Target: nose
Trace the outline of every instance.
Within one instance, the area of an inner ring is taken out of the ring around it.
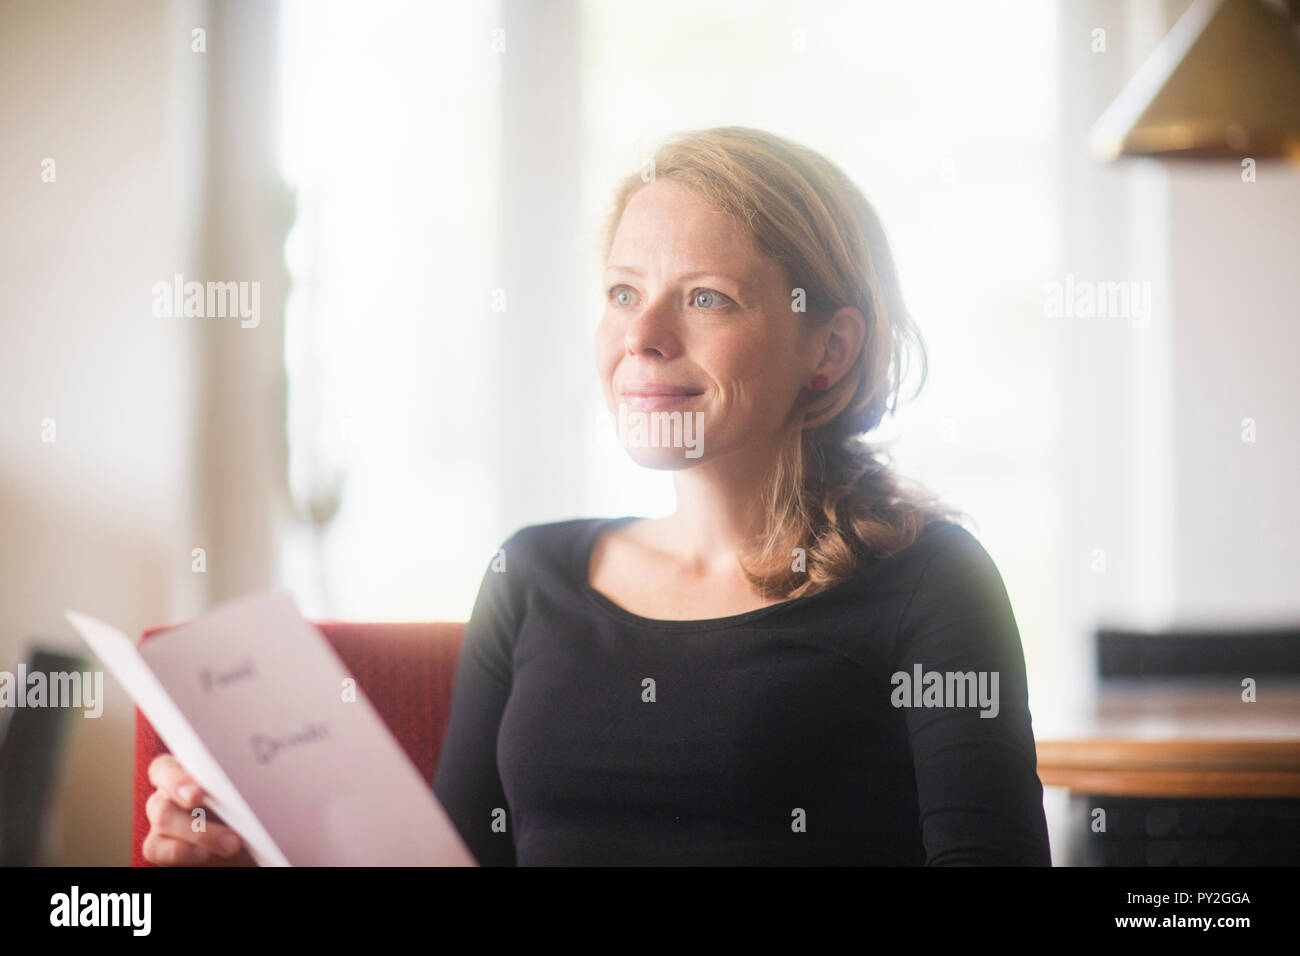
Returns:
[[[625,345],[629,355],[671,358],[681,350],[676,328],[677,320],[671,305],[661,300],[653,300],[628,318],[625,333]]]

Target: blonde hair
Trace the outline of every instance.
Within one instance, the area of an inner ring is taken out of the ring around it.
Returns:
[[[748,232],[759,250],[783,266],[792,290],[804,289],[807,323],[826,323],[841,306],[857,307],[867,323],[863,345],[849,373],[825,392],[808,392],[767,478],[764,496],[765,529],[741,563],[747,578],[761,595],[786,599],[812,594],[843,581],[864,566],[913,544],[928,521],[962,516],[892,469],[886,452],[863,438],[895,407],[914,350],[922,366],[918,394],[927,374],[924,342],[906,310],[892,257],[881,222],[863,194],[845,173],[820,153],[774,134],[747,127],[729,126],[681,133],[665,141],[653,155],[653,179],[669,179],[689,187],[708,204],[733,216]],[[602,238],[602,251],[606,261],[619,223],[630,197],[648,182],[638,171],[619,183]],[[805,568],[791,558],[802,548]]]

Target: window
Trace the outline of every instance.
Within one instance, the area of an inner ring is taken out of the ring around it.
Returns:
[[[652,6],[569,0],[540,7],[511,0],[463,5],[286,1],[284,35],[284,173],[298,193],[299,213],[286,252],[295,290],[289,304],[292,482],[297,500],[326,511],[337,496],[339,511],[313,544],[311,533],[295,532],[285,575],[300,592],[316,593],[313,612],[349,618],[466,618],[491,552],[524,514],[530,522],[577,514],[662,514],[672,509],[671,475],[639,469],[617,448],[599,440],[605,413],[587,348],[601,310],[600,262],[575,256],[570,272],[546,276],[549,288],[522,288],[501,273],[500,247],[511,237],[592,249],[615,183],[667,134],[691,127],[742,124],[764,127],[806,143],[836,160],[861,186],[882,216],[930,356],[930,377],[920,398],[885,425],[900,468],[969,513],[1006,578],[1032,668],[1050,662],[1060,627],[1057,524],[1063,506],[1054,470],[1062,435],[1055,396],[1057,340],[1043,313],[1043,282],[1059,275],[1057,5],[1036,0],[940,7],[894,3],[768,1],[759,12],[751,4],[661,0]],[[524,143],[537,158],[564,154],[555,188],[577,189],[573,219],[502,200],[522,180],[517,150],[507,155],[502,142]],[[555,487],[553,464],[533,460],[500,438],[527,429],[562,428],[580,487]],[[535,361],[564,363],[563,388],[528,386],[532,356],[519,352],[551,345]],[[558,116],[579,116],[577,128],[518,106],[537,103],[540,83]],[[493,318],[490,290],[509,286],[512,323]],[[522,23],[503,57],[492,50],[501,23]],[[515,302],[543,303],[542,320],[520,319]],[[521,483],[509,468],[534,468]],[[323,559],[319,586],[312,551]]]
[[[499,141],[500,67],[490,48],[499,11],[493,3],[451,4],[285,0],[281,36],[281,166],[297,198],[297,219],[284,250],[293,282],[286,320],[291,489],[304,514],[338,512],[314,534],[305,522],[287,531],[283,576],[307,614],[353,619],[466,619],[496,536],[497,478],[482,450],[487,440],[472,411],[490,400],[492,384],[483,374],[494,362],[493,326],[487,318],[500,223],[495,163]]]

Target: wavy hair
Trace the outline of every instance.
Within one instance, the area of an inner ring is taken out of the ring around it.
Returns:
[[[862,192],[840,168],[816,151],[766,131],[736,125],[678,133],[663,143],[653,155],[650,178],[635,172],[619,183],[600,243],[605,262],[627,203],[637,190],[655,179],[670,179],[688,187],[707,204],[731,215],[749,234],[759,250],[783,266],[792,291],[804,289],[806,306],[800,320],[815,324],[827,323],[840,307],[855,306],[866,320],[866,336],[850,372],[825,392],[804,391],[763,491],[766,527],[740,561],[746,577],[761,596],[787,599],[815,593],[845,580],[862,567],[908,547],[929,521],[964,517],[894,469],[886,449],[864,437],[897,407],[904,378],[915,359],[922,371],[913,397],[920,392],[928,371],[923,339],[905,307],[894,262],[881,222]]]

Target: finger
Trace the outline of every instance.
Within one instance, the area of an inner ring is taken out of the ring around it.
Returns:
[[[171,754],[161,754],[151,762],[148,769],[148,780],[157,788],[164,791],[177,804],[191,809],[200,806],[206,798],[206,794],[193,778]]]
[[[233,857],[223,858],[219,857],[212,860],[210,865],[221,867],[255,867],[259,865],[252,857],[246,846]]]
[[[151,824],[151,832],[163,837],[202,847],[212,854],[224,857],[235,856],[243,847],[242,841],[234,830],[218,822],[214,822],[204,815],[204,827],[201,831],[194,828],[195,817],[192,812],[174,803],[161,791],[155,791],[146,803],[146,814]]]
[[[151,831],[146,837],[142,845],[142,851],[146,860],[159,866],[192,866],[206,861],[209,857],[208,851],[202,847],[176,840]]]

